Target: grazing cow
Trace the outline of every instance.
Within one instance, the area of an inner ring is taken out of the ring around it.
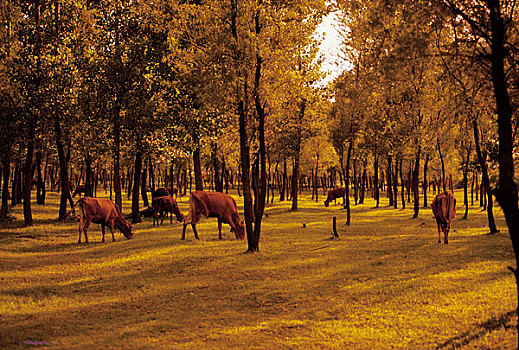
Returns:
[[[231,231],[235,233],[237,239],[244,239],[245,235],[245,226],[238,213],[236,202],[232,197],[220,192],[200,191],[196,191],[191,194],[189,200],[189,211],[184,220],[182,239],[185,239],[186,228],[188,223],[191,223],[196,240],[199,238],[196,227],[201,215],[208,217],[215,217],[218,219],[219,239],[222,239],[221,227],[223,222],[231,226]]]
[[[86,186],[81,184],[77,186],[72,196],[74,198],[75,196],[79,194],[79,195],[83,194],[86,195]]]
[[[432,210],[437,223],[438,231],[438,243],[441,243],[441,232],[445,233],[444,234],[444,243],[448,245],[448,236],[452,220],[455,216],[456,210],[456,200],[452,194],[448,192],[444,192],[437,195],[434,199],[432,203]]]
[[[154,212],[153,217],[154,219],[153,224],[154,226],[156,221],[159,226],[159,213],[162,218],[161,225],[163,222],[165,217],[169,212],[170,216],[170,222],[172,225],[172,218],[174,213],[178,221],[182,222],[184,218],[183,214],[181,213],[175,200],[172,196],[163,196],[161,197],[157,197],[153,199],[152,203],[152,207]]]
[[[157,188],[156,190],[152,192],[152,199],[159,197],[168,196],[170,196],[170,193],[168,189],[164,187],[160,187],[162,188]]]
[[[123,234],[125,238],[130,239],[133,237],[132,226],[122,215],[117,205],[112,201],[108,199],[103,199],[87,197],[82,197],[75,205],[79,204],[80,209],[79,214],[80,219],[79,228],[79,234],[78,243],[81,243],[81,233],[84,232],[85,242],[88,243],[87,231],[91,222],[101,224],[102,232],[102,242],[105,242],[105,226],[109,227],[111,231],[113,241],[115,241],[114,232],[115,228],[119,229]]]
[[[336,201],[337,198],[343,198],[343,207],[345,204],[345,200],[346,190],[344,187],[340,187],[332,190],[328,191],[328,195],[326,200],[324,202],[325,207],[328,207],[330,202],[333,200]]]
[[[179,188],[173,187],[165,188],[167,187],[161,187],[152,192],[152,199],[159,197],[166,196],[172,196],[176,198],[181,198],[181,192]]]

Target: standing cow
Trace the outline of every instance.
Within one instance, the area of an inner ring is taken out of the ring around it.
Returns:
[[[153,214],[153,225],[155,225],[155,222],[159,225],[159,216],[162,217],[162,221],[160,223],[161,225],[163,222],[165,217],[169,212],[170,216],[170,222],[172,225],[172,218],[174,213],[178,221],[182,222],[184,218],[183,214],[179,211],[178,204],[172,196],[163,196],[154,198],[152,202]]]
[[[441,243],[441,231],[444,235],[444,243],[448,245],[448,236],[452,220],[455,216],[456,210],[456,199],[450,192],[444,192],[437,195],[434,199],[432,203],[432,210],[437,223],[438,231],[438,243]]]
[[[184,220],[182,239],[185,239],[186,227],[190,222],[196,239],[199,239],[196,227],[201,215],[208,217],[215,217],[218,219],[219,239],[222,239],[221,227],[223,222],[231,226],[231,231],[235,233],[237,239],[244,239],[245,235],[245,226],[238,213],[236,202],[232,197],[220,192],[200,191],[196,191],[191,194],[189,200],[189,211]]]
[[[132,226],[122,215],[117,205],[112,201],[108,199],[103,199],[87,197],[83,197],[75,204],[80,206],[79,217],[80,217],[79,230],[79,234],[78,243],[81,243],[81,233],[84,232],[85,242],[88,243],[87,231],[91,222],[101,224],[102,232],[102,242],[105,242],[105,226],[109,227],[111,231],[113,241],[115,241],[114,232],[115,228],[119,229],[123,234],[125,238],[130,239],[133,237]]]
[[[324,202],[325,207],[328,207],[330,202],[333,200],[335,201],[338,198],[343,198],[343,207],[345,204],[345,200],[346,190],[344,187],[340,187],[332,190],[328,191],[328,195],[326,200]]]
[[[73,193],[72,197],[74,198],[75,196],[79,194],[80,195],[82,194],[86,195],[86,187],[87,186],[79,184],[81,185],[78,185]]]

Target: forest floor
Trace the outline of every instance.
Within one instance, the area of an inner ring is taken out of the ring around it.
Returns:
[[[161,227],[152,226],[152,218],[134,226],[136,234],[128,241],[117,231],[115,243],[108,234],[103,244],[99,225],[92,224],[89,231],[90,244],[77,244],[77,222],[57,222],[58,194],[48,193],[47,206],[33,205],[34,227],[23,228],[22,204],[12,211],[15,220],[0,225],[0,348],[12,349],[41,346],[54,349],[130,349],[138,348],[209,349],[379,349],[399,348],[416,349],[452,348],[511,349],[516,347],[517,299],[514,276],[507,267],[515,265],[510,240],[501,211],[497,207],[495,214],[500,233],[489,236],[485,213],[479,207],[470,207],[469,218],[464,220],[461,193],[457,193],[458,210],[447,245],[437,243],[437,229],[430,208],[421,209],[418,219],[412,219],[411,204],[405,210],[388,208],[384,197],[378,210],[372,201],[353,207],[351,226],[345,226],[345,211],[332,204],[325,209],[322,196],[317,204],[306,192],[300,197],[300,211],[290,212],[290,202],[277,202],[267,205],[258,254],[245,254],[247,241],[238,241],[224,224],[224,240],[218,240],[216,219],[205,219],[197,227],[202,240],[196,241],[189,226],[186,241],[180,240],[182,224],[166,220]],[[337,216],[339,239],[332,239],[332,216]],[[179,200],[181,212],[187,214],[188,197]],[[124,213],[130,212],[128,200],[124,205]],[[243,201],[235,195],[241,212]]]

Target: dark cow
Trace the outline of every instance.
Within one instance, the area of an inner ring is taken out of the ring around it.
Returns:
[[[328,195],[326,200],[324,202],[325,207],[328,207],[330,202],[333,200],[334,201],[336,201],[337,198],[343,198],[343,207],[345,204],[345,200],[346,190],[344,187],[341,187],[328,191]]]
[[[170,193],[168,189],[164,187],[160,187],[162,188],[157,188],[156,190],[152,192],[152,199],[165,196],[170,196]]]
[[[84,194],[82,195],[86,195],[86,186],[84,185],[78,185],[75,190],[72,196],[73,197],[74,197],[79,194],[79,195]]]
[[[165,187],[161,187],[152,192],[152,198],[162,197],[163,196],[172,196],[176,198],[181,198],[181,192],[178,188],[174,187],[173,188],[171,187],[167,188]]]
[[[181,222],[185,219],[182,213],[181,213],[175,200],[172,196],[163,196],[159,197],[153,199],[152,203],[153,211],[154,211],[153,218],[154,218],[153,225],[155,225],[155,221],[159,226],[159,212],[162,219],[160,224],[162,224],[166,215],[169,213],[170,215],[170,222],[172,225],[172,218],[174,213],[178,221]]]
[[[87,197],[83,197],[75,204],[80,206],[79,215],[80,220],[79,227],[79,234],[78,243],[81,243],[81,233],[84,232],[85,242],[88,243],[87,231],[91,222],[94,223],[101,224],[102,232],[102,242],[105,242],[105,226],[109,227],[111,231],[113,241],[115,241],[114,232],[115,228],[119,229],[123,234],[125,238],[130,239],[133,237],[132,226],[129,222],[125,220],[116,204],[112,201],[108,199],[102,199]]]
[[[448,236],[452,220],[455,216],[456,210],[456,199],[450,192],[444,192],[437,195],[432,202],[432,210],[437,223],[438,231],[438,243],[441,243],[441,232],[445,233],[444,234],[444,243],[448,245]]]
[[[231,226],[231,231],[235,233],[237,239],[244,239],[245,235],[245,226],[238,213],[236,202],[232,197],[220,192],[200,191],[196,191],[191,194],[189,200],[189,211],[184,220],[182,239],[185,239],[186,227],[190,222],[196,239],[199,239],[196,227],[201,215],[208,217],[215,217],[218,219],[219,239],[222,239],[221,227],[223,222]]]

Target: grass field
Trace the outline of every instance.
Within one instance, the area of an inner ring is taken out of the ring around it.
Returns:
[[[411,210],[390,209],[383,200],[380,209],[373,209],[374,201],[352,208],[352,226],[345,226],[345,211],[338,206],[312,202],[308,194],[302,193],[299,212],[289,212],[290,203],[277,202],[267,207],[263,226],[259,254],[245,254],[246,242],[237,240],[225,225],[224,240],[218,240],[216,219],[205,219],[198,225],[201,241],[196,241],[189,227],[186,241],[180,240],[182,225],[168,220],[159,228],[153,227],[151,218],[136,226],[134,239],[126,240],[119,231],[113,244],[109,234],[106,243],[102,243],[99,225],[93,224],[89,231],[90,244],[77,244],[77,222],[56,222],[58,197],[50,192],[46,207],[32,206],[36,226],[24,228],[21,204],[13,210],[14,221],[0,224],[0,348],[12,349],[34,347],[58,349],[141,349],[152,348],[195,349],[416,349],[453,348],[502,349],[515,348],[517,318],[514,311],[517,301],[515,281],[507,266],[515,266],[511,245],[502,214],[496,209],[497,224],[502,233],[488,236],[485,213],[471,206],[468,220],[462,220],[463,208],[459,205],[448,245],[437,244],[437,230],[430,208],[422,209],[418,218],[413,220]],[[338,217],[339,239],[332,239],[332,216]],[[179,202],[181,211],[187,214],[187,197]],[[125,202],[125,213],[129,212],[129,202]],[[242,199],[234,196],[237,200],[241,211]]]

